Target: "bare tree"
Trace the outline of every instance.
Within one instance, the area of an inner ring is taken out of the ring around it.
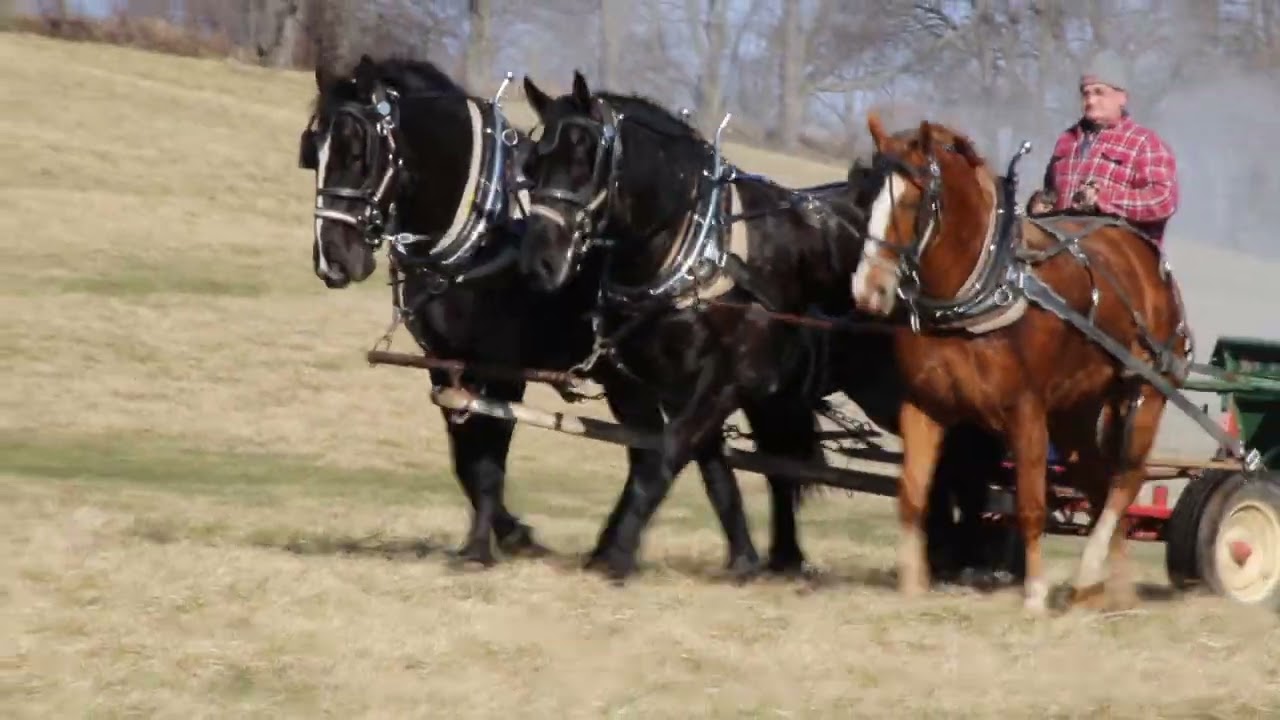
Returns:
[[[599,0],[600,28],[600,78],[606,87],[615,88],[620,87],[622,80],[622,58],[624,49],[627,43],[627,30],[633,13],[631,12],[633,3],[629,0]]]
[[[465,53],[465,73],[468,84],[475,88],[483,87],[491,81],[490,64],[493,57],[493,50],[491,33],[492,13],[492,0],[468,0],[469,38]]]
[[[805,82],[804,72],[808,54],[808,43],[805,37],[801,3],[796,1],[783,3],[783,7],[780,32],[781,36],[780,119],[778,126],[778,140],[784,150],[792,151],[798,146],[800,125],[803,119],[808,92]],[[824,8],[830,6],[830,2],[823,2]]]

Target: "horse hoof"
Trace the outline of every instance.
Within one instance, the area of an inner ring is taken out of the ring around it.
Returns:
[[[758,577],[762,568],[758,558],[750,555],[743,555],[731,559],[725,566],[728,575],[735,584],[741,585],[751,581]]]
[[[591,554],[583,566],[584,571],[599,573],[616,585],[622,585],[627,578],[634,572],[635,566],[634,559],[617,550],[597,550]]]
[[[907,576],[901,576],[898,582],[898,594],[903,597],[909,599],[913,599],[922,597],[926,595],[928,591],[928,585],[926,581],[921,578],[914,578]]]
[[[1022,607],[1025,616],[1036,618],[1048,616],[1051,603],[1051,594],[1047,587],[1034,587],[1024,587]]]
[[[601,555],[593,553],[582,563],[581,568],[584,572],[604,574],[606,567],[605,558]]]
[[[450,554],[450,565],[456,569],[487,569],[496,565],[496,560],[490,548],[483,544],[469,543]]]
[[[1022,610],[1024,615],[1029,618],[1043,618],[1048,616],[1049,612],[1048,606],[1043,599],[1024,598],[1022,605]]]
[[[550,549],[534,540],[532,528],[521,524],[516,530],[499,541],[499,548],[506,556],[536,559],[543,558],[551,555]]]
[[[635,572],[636,564],[633,558],[623,556],[621,553],[617,553],[607,562],[606,574],[607,578],[616,586],[622,586]]]
[[[549,548],[535,541],[530,541],[529,543],[521,546],[513,550],[508,551],[511,556],[532,559],[542,559],[553,555],[553,551]]]
[[[965,567],[959,574],[956,583],[971,589],[982,591],[989,591],[995,587],[996,581],[994,572],[986,569],[981,569],[974,567]]]
[[[803,555],[796,552],[789,553],[771,554],[767,563],[767,569],[773,575],[784,578],[803,578],[806,572],[807,564]]]
[[[1072,586],[1068,602],[1068,607],[1089,610],[1102,610],[1105,606],[1106,596],[1105,587],[1101,582],[1084,588]]]

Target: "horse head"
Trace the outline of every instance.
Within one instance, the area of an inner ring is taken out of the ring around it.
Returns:
[[[592,246],[609,246],[612,265],[644,264],[643,254],[655,251],[655,235],[685,215],[691,207],[693,186],[710,156],[710,147],[696,130],[652,101],[636,96],[592,92],[582,74],[575,71],[572,92],[553,98],[541,90],[527,75],[524,81],[526,95],[540,122],[523,169],[532,186],[529,225],[523,243],[521,266],[536,286],[551,292],[566,285]]]
[[[971,230],[992,227],[990,215],[998,201],[995,181],[970,139],[943,125],[924,120],[917,130],[887,134],[877,114],[871,113],[867,119],[875,149],[870,172],[862,170],[861,187],[879,187],[871,206],[862,258],[853,277],[852,290],[857,308],[874,315],[889,316],[899,296],[923,295],[939,300],[951,297],[962,287],[980,249]]]
[[[473,139],[465,92],[430,63],[396,59],[377,61],[365,54],[348,75],[338,75],[318,66],[315,73],[317,92],[312,116],[300,139],[299,166],[316,173],[313,261],[315,274],[331,289],[367,279],[376,267],[376,253],[392,231],[410,226],[426,229],[447,227],[455,214],[467,177]]]

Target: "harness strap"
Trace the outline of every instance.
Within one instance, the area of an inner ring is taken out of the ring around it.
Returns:
[[[1256,449],[1249,451],[1241,440],[1230,435],[1189,400],[1168,380],[1148,365],[1135,358],[1118,342],[1072,308],[1060,295],[1031,272],[1021,272],[1018,277],[1018,287],[1031,301],[1074,326],[1092,340],[1100,345],[1128,369],[1148,381],[1172,403],[1191,417],[1225,449],[1243,462],[1246,471],[1251,472],[1257,469],[1261,456]]]
[[[1051,218],[1033,217],[1026,220],[1055,239],[1055,243],[1043,251],[1022,248],[1018,256],[1030,265],[1040,264],[1065,252],[1070,254],[1089,272],[1091,304],[1089,319],[1093,320],[1100,301],[1100,290],[1095,276],[1100,276],[1107,281],[1137,328],[1139,342],[1156,357],[1160,372],[1169,372],[1183,378],[1189,371],[1188,361],[1174,356],[1173,347],[1178,337],[1186,341],[1186,349],[1192,349],[1185,319],[1185,312],[1176,283],[1167,270],[1167,264],[1162,261],[1162,278],[1172,287],[1179,318],[1174,334],[1167,343],[1162,344],[1157,341],[1135,304],[1125,291],[1112,269],[1090,256],[1081,244],[1082,240],[1092,233],[1107,227],[1116,227],[1140,233],[1122,219],[1108,216],[1065,216],[1071,221],[1079,221],[1082,227],[1069,231],[1063,227],[1062,216]]]

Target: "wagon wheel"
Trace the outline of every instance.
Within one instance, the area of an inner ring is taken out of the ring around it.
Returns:
[[[1242,483],[1223,504],[1216,532],[1211,535],[1213,541],[1206,544],[1204,575],[1209,586],[1217,593],[1241,603],[1275,608],[1280,607],[1280,474],[1272,472]]]
[[[1211,550],[1212,539],[1217,529],[1223,503],[1244,481],[1239,475],[1223,470],[1206,471],[1199,479],[1191,481],[1182,492],[1164,529],[1164,539],[1166,543],[1166,569],[1171,585],[1180,590],[1189,590],[1201,584],[1205,575],[1204,569],[1212,562],[1206,556]]]

